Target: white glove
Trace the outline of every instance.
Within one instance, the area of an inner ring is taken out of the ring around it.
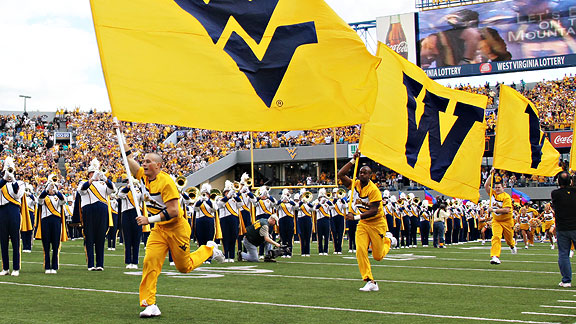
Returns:
[[[7,182],[11,182],[15,180],[14,175],[13,173],[9,173],[8,171],[5,171],[3,179],[7,181]]]
[[[320,204],[325,204],[327,200],[325,197],[321,197],[319,201]]]
[[[249,191],[249,189],[247,185],[245,185],[241,188],[240,192],[243,193],[248,193]]]
[[[101,172],[97,171],[95,172],[94,172],[92,177],[91,178],[92,181],[98,181],[99,179],[99,173]]]
[[[227,198],[231,199],[233,197],[234,193],[232,190],[229,190],[227,194]]]
[[[208,201],[209,200],[209,196],[203,195],[201,198],[202,201]]]

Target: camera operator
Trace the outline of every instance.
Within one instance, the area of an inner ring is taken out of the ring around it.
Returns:
[[[266,254],[265,261],[274,262],[273,258],[270,258],[268,251],[271,250],[270,244],[280,248],[280,244],[274,241],[269,234],[278,221],[278,216],[274,214],[267,219],[263,218],[258,220],[253,224],[246,228],[246,233],[243,240],[243,245],[246,249],[248,253],[238,251],[238,261],[258,262],[258,247],[264,243],[268,243],[265,246]]]

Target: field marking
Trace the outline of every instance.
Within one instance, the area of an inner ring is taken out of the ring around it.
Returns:
[[[563,306],[547,305],[540,305],[540,307],[547,308],[552,308],[569,309],[576,309],[576,307],[572,306]]]
[[[558,300],[558,302],[571,303],[576,303],[576,301],[572,300]],[[576,296],[575,294],[574,296]]]
[[[344,308],[321,306],[316,306],[292,304],[283,304],[275,303],[237,300],[214,298],[157,294],[158,297],[206,301],[241,304],[269,306],[278,307],[307,309],[337,311],[363,313],[369,313],[387,315],[396,315],[437,318],[456,319],[482,321],[515,323],[538,324],[558,324],[554,322],[545,322],[531,321],[489,318],[465,316],[430,314],[411,313],[405,312],[397,312],[373,310],[364,309]],[[0,284],[12,285],[39,288],[58,289],[105,293],[132,295],[138,295],[138,292],[128,292],[109,290],[104,290],[89,288],[79,288],[55,286],[42,285],[0,281]]]
[[[525,273],[550,274],[558,275],[557,271],[552,272],[550,271],[542,271],[520,270],[513,270],[493,268],[491,269],[460,268],[437,267],[415,266],[404,265],[372,264],[371,267],[377,267],[400,268],[407,268],[424,269],[445,270],[468,271],[491,271],[502,272]],[[317,262],[285,261],[280,261],[283,263],[305,264],[318,265],[330,265],[353,266],[358,266],[354,263],[333,263]]]
[[[503,286],[487,285],[467,284],[451,283],[429,282],[408,281],[392,280],[386,280],[376,280],[382,283],[392,283],[411,284],[432,285],[449,286],[466,287],[485,288],[508,289],[528,290],[541,291],[567,292],[571,292],[564,289],[552,288],[543,288],[523,287]],[[317,277],[301,276],[273,275],[269,274],[253,274],[257,276],[274,277],[301,279],[324,280],[353,281],[360,281],[360,279],[344,278]],[[254,275],[252,274],[248,274],[232,273],[232,275]]]
[[[576,317],[576,315],[568,314],[564,314],[548,313],[530,312],[522,312],[522,314],[531,315],[538,315],[553,316],[570,317]]]

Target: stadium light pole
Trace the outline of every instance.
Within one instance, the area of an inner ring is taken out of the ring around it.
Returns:
[[[18,96],[24,98],[24,113],[26,113],[26,99],[30,99],[31,97],[32,96],[20,95]]]

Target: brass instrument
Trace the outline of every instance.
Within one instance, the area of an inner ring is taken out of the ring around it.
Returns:
[[[235,181],[234,180],[233,186],[233,190],[236,192],[240,191],[242,186],[240,183],[241,182]]]
[[[342,199],[346,197],[347,193],[345,189],[342,188],[338,189],[338,190],[336,195],[338,199]]]
[[[213,188],[210,192],[210,199],[214,200],[216,197],[221,196],[222,196],[222,194],[220,190],[216,188]]]
[[[187,180],[184,176],[178,176],[175,181],[178,191],[180,194],[185,186],[186,188]]]
[[[420,199],[418,197],[414,197],[413,202],[414,205],[419,205],[420,203]]]
[[[313,199],[313,194],[309,191],[305,191],[301,196],[301,200],[306,203],[310,203]]]
[[[108,176],[109,170],[104,167],[101,169],[101,173],[105,176]]]
[[[326,196],[327,199],[332,199],[333,195],[331,191],[327,191]]]
[[[8,172],[9,173],[14,173],[14,159],[10,156],[6,158],[4,162],[4,171]]]
[[[247,178],[249,179],[246,179],[245,183],[248,187],[252,187],[253,183],[253,182],[252,178]]]
[[[199,195],[199,189],[195,187],[190,187],[186,189],[185,192],[189,197],[191,200],[195,201],[198,199]]]

